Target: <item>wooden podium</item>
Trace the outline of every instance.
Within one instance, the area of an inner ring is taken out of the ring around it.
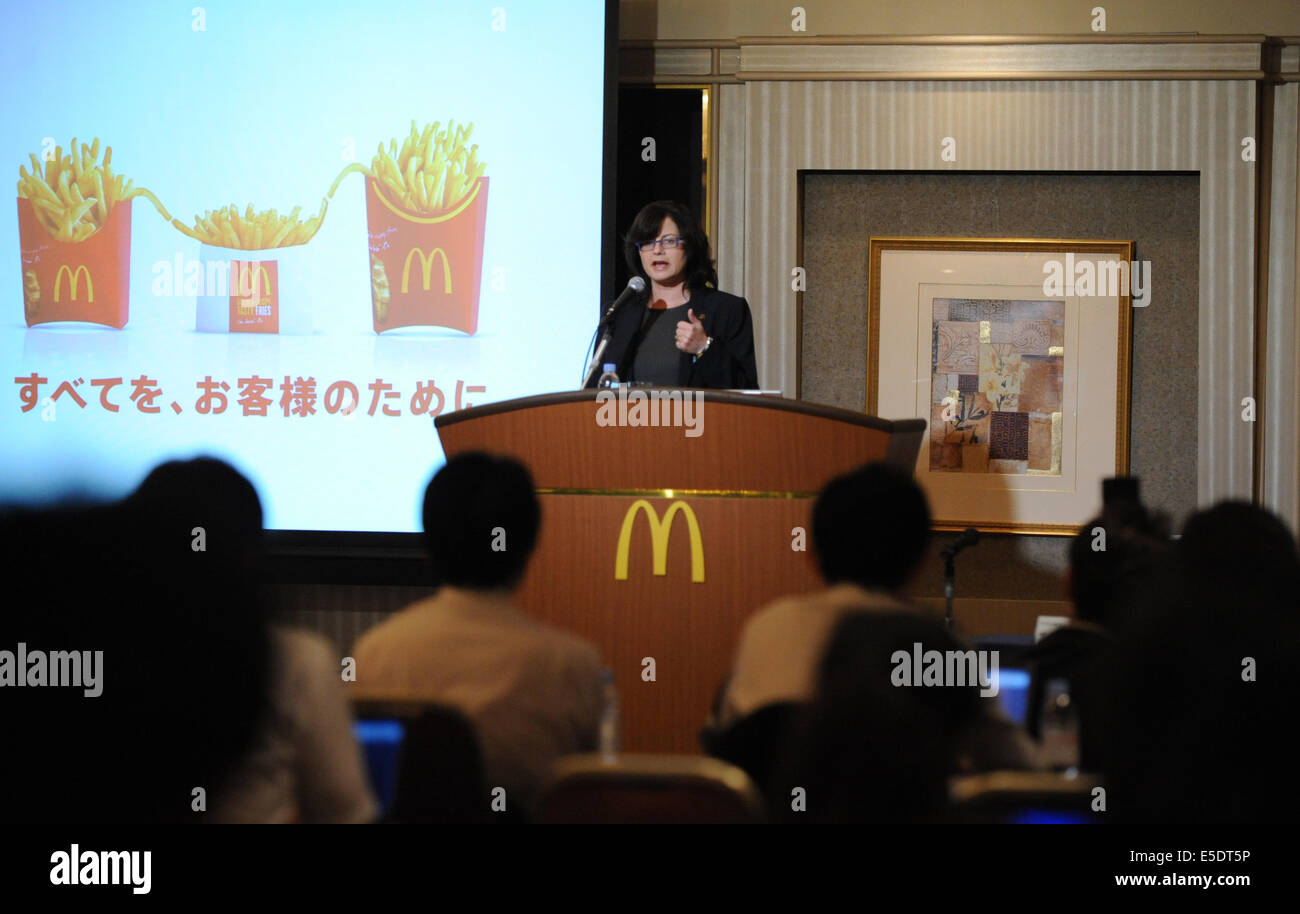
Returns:
[[[635,406],[626,411],[627,425],[607,424],[617,405],[589,390],[535,396],[455,411],[434,420],[447,457],[475,449],[515,457],[530,468],[542,506],[542,526],[537,546],[517,599],[523,610],[596,643],[615,676],[621,702],[624,749],[637,752],[694,753],[717,690],[728,673],[744,619],[770,599],[822,587],[811,550],[811,508],[817,492],[830,479],[870,461],[887,460],[912,471],[925,427],[924,419],[889,421],[844,410],[779,398],[709,391],[679,391],[686,398],[698,396],[696,426],[636,425]],[[693,413],[675,414],[690,425]],[[633,389],[626,405],[634,403],[640,390]]]

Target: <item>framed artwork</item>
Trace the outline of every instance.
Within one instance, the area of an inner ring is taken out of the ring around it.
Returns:
[[[924,417],[930,422],[914,475],[929,497],[935,528],[1070,536],[1101,509],[1101,479],[1128,473],[1133,241],[872,237],[869,246],[869,314],[867,368],[867,412],[889,419]]]

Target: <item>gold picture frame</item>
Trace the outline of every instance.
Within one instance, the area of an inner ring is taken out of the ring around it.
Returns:
[[[1071,536],[1101,509],[1101,479],[1128,473],[1134,270],[1134,242],[1110,240],[877,236],[870,238],[868,270],[867,412],[890,419],[924,417],[930,423],[917,461],[916,478],[929,497],[935,530],[960,530],[972,526],[984,532]],[[1032,371],[1031,389],[1022,393],[1021,385]]]

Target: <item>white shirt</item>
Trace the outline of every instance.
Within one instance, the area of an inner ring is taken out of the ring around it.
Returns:
[[[769,704],[780,702],[803,702],[811,699],[815,690],[817,668],[831,632],[845,611],[861,609],[896,611],[908,610],[907,605],[888,593],[869,590],[852,583],[841,583],[818,592],[782,598],[772,602],[749,618],[743,627],[731,677],[723,701],[719,723],[722,728]]]
[[[417,700],[444,704],[462,711],[475,727],[484,759],[486,788],[506,787],[507,804],[516,800],[525,811],[533,807],[556,759],[565,754],[595,751],[603,702],[602,665],[597,648],[582,639],[530,617],[515,607],[508,593],[447,587],[399,612],[365,633],[355,647],[357,697]]]
[[[277,628],[273,630],[274,665],[271,717],[252,753],[212,804],[212,820],[227,823],[362,823],[372,821],[379,811],[366,779],[363,758],[352,727],[352,719],[341,677],[341,657],[323,637],[303,631]]]
[[[860,611],[918,611],[888,592],[866,589],[854,583],[839,583],[818,592],[779,599],[757,612],[746,622],[716,726],[720,730],[766,705],[779,702],[805,702],[812,699],[816,689],[818,669],[832,631],[845,613]],[[1006,718],[994,700],[981,701],[981,712],[968,726],[960,739],[963,748],[958,766],[965,771],[1040,767],[1036,745]]]

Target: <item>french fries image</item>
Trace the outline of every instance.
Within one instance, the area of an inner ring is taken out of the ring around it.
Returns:
[[[193,228],[187,227],[178,219],[171,220],[176,229],[205,244],[242,250],[261,250],[299,245],[311,240],[321,227],[329,201],[323,198],[319,214],[304,221],[299,218],[301,207],[297,206],[287,215],[280,215],[275,208],[255,213],[250,203],[242,213],[234,205],[216,210],[207,210],[203,216],[196,215]]]
[[[29,270],[24,271],[24,301],[28,316],[34,316],[39,309],[40,297],[40,286],[38,277],[35,270]]]
[[[414,215],[437,216],[451,212],[469,196],[487,166],[477,159],[478,144],[466,148],[474,123],[458,126],[453,119],[444,130],[439,122],[427,125],[420,132],[412,119],[410,134],[405,137],[399,150],[396,139],[391,140],[387,150],[380,144],[369,168],[358,162],[344,168],[329,191],[331,198],[346,174],[357,172],[365,173],[396,206]]]
[[[386,323],[391,298],[391,294],[388,277],[382,260],[371,253],[371,272],[372,298],[376,321],[380,323]]]
[[[111,167],[112,147],[105,146],[100,163],[100,139],[95,137],[93,144],[78,143],[74,136],[68,153],[56,146],[52,160],[44,163],[34,154],[30,155],[32,172],[28,173],[26,166],[20,166],[20,177],[17,185],[19,197],[31,200],[37,219],[55,240],[63,242],[82,242],[103,227],[116,204],[140,196],[149,200],[168,222],[172,218],[156,196],[146,189],[132,186],[132,182],[113,172]]]

